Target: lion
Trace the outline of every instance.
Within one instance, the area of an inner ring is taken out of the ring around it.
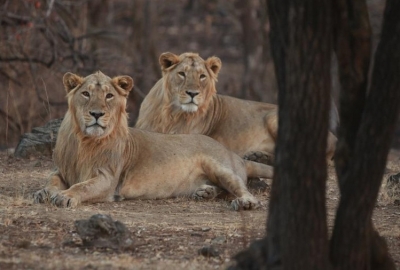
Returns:
[[[273,169],[266,165],[244,160],[213,139],[203,135],[172,135],[156,133],[128,127],[126,108],[127,97],[133,86],[133,79],[128,76],[118,76],[111,79],[99,71],[84,78],[72,73],[66,73],[63,78],[63,83],[67,92],[68,109],[60,127],[53,156],[56,170],[51,176],[46,186],[34,194],[34,201],[39,203],[48,202],[60,207],[74,207],[84,202],[119,201],[125,199],[157,199],[184,196],[190,196],[197,199],[212,199],[223,189],[235,197],[231,204],[234,209],[249,209],[258,208],[259,202],[246,188],[247,177],[272,177]]]
[[[206,135],[218,141],[243,158],[269,164],[273,164],[275,144],[277,138],[278,122],[277,105],[240,99],[228,96],[217,94],[216,87],[217,77],[222,65],[221,60],[214,56],[204,60],[196,53],[184,53],[179,56],[169,52],[165,52],[160,55],[159,61],[162,72],[162,77],[149,92],[141,104],[138,118],[135,127],[150,131],[173,134],[201,134]],[[330,132],[328,136],[327,157],[329,161],[335,152],[336,137]]]

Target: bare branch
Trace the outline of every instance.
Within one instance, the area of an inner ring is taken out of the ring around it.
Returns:
[[[25,25],[31,22],[32,18],[26,16],[22,16],[7,12],[2,16],[2,17],[0,20],[0,24],[5,26],[10,25]]]
[[[48,6],[48,10],[46,12],[46,17],[50,17],[49,16],[51,13],[53,8],[54,2],[54,0],[50,0],[50,2]]]
[[[46,62],[42,59],[33,58],[19,57],[1,57],[0,55],[0,62],[29,62],[41,64],[47,67],[51,67],[51,66],[53,62],[54,61]]]
[[[84,34],[86,35],[82,35],[73,39],[76,40],[74,41],[81,40],[97,36],[109,35],[113,35],[115,36],[119,35],[115,33],[115,32],[103,30],[98,30],[100,31],[96,31],[89,33]]]

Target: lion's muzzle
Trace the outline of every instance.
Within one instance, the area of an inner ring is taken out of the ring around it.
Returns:
[[[100,117],[104,116],[105,113],[104,112],[96,111],[90,111],[89,114],[93,116],[96,120],[97,121]]]
[[[196,112],[198,108],[198,100],[196,100],[196,98],[199,94],[200,92],[196,90],[188,90],[184,92],[188,95],[184,98],[186,99],[182,102],[181,103],[181,109],[184,111],[192,113],[192,112]]]
[[[194,97],[198,95],[199,93],[199,91],[186,91],[186,94],[190,96],[193,102]]]
[[[100,111],[89,111],[89,113],[92,117],[91,121],[88,123],[86,123],[85,133],[88,135],[93,136],[99,136],[103,135],[106,128],[106,126],[103,119],[102,118],[105,114],[104,112]]]

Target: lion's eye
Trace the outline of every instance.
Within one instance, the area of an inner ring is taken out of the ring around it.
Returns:
[[[85,91],[84,92],[83,90],[82,95],[86,97],[90,97],[90,96],[89,92]]]
[[[110,99],[114,97],[114,95],[110,93],[106,95],[106,99]]]
[[[185,77],[185,73],[183,72],[178,72],[178,76],[179,75],[183,77]]]
[[[206,75],[205,74],[201,74],[200,77],[200,79],[205,79],[206,77]]]

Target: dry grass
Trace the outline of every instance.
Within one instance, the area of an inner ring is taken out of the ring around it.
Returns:
[[[389,205],[394,203],[397,204],[400,200],[400,184],[388,183],[388,179],[391,175],[396,174],[400,172],[400,165],[399,160],[400,152],[393,150],[390,154],[386,169],[386,173],[384,176],[382,183],[380,195],[378,199],[378,204],[382,206]]]

